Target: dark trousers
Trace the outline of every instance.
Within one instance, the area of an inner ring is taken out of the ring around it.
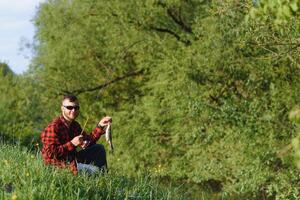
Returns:
[[[100,170],[106,170],[107,168],[106,152],[104,146],[101,144],[95,144],[93,145],[88,147],[78,152],[76,158],[78,162],[86,164],[93,164],[98,167],[99,167]]]

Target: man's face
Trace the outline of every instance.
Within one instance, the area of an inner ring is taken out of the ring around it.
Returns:
[[[72,121],[76,119],[76,118],[79,114],[79,105],[78,101],[72,102],[71,103],[69,99],[64,99],[66,100],[63,100],[61,108],[62,112],[62,113],[64,117],[67,121]]]

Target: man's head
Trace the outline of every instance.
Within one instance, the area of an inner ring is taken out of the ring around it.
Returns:
[[[79,104],[78,100],[76,96],[72,94],[67,94],[63,96],[62,102],[61,109],[63,117],[68,121],[71,122],[76,119],[76,118],[79,114]]]

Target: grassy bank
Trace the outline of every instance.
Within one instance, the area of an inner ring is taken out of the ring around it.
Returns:
[[[0,144],[1,151],[0,158],[0,199],[25,199],[32,200],[36,199],[40,200],[45,199],[74,199],[144,199],[185,199],[183,196],[179,195],[177,191],[173,189],[163,189],[159,187],[159,185],[148,176],[146,176],[133,180],[128,179],[120,173],[111,172],[105,175],[100,175],[89,176],[85,174],[81,174],[77,176],[73,176],[68,170],[60,170],[44,166],[39,154],[35,154],[22,147],[4,144]]]

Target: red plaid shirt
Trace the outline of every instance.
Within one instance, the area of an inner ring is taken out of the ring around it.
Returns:
[[[42,131],[41,136],[41,140],[43,144],[43,147],[41,151],[44,162],[48,165],[48,164],[60,167],[68,167],[74,174],[78,173],[75,159],[76,155],[76,147],[70,142],[74,137],[80,135],[82,129],[79,123],[74,120],[69,126],[63,116],[61,116],[56,118]],[[83,132],[83,140],[90,140],[90,145],[95,144],[98,139],[99,139],[101,135],[105,133],[101,128],[95,128],[91,134],[89,135]]]

